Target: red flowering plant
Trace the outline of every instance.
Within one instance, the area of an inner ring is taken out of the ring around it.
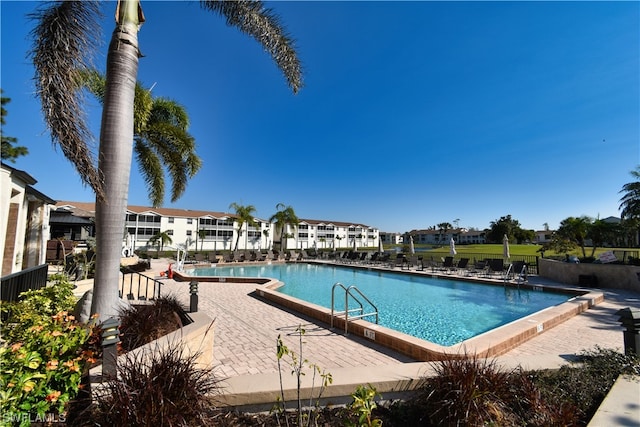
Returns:
[[[24,293],[22,301],[2,305],[3,315],[7,320],[2,323],[2,341],[0,347],[0,411],[3,415],[0,426],[18,420],[26,424],[35,419],[45,419],[49,413],[64,416],[67,403],[75,398],[81,388],[81,380],[89,365],[94,362],[93,355],[86,347],[92,334],[93,326],[79,323],[70,313],[75,303],[71,284],[62,277],[57,277],[54,284],[41,289]]]

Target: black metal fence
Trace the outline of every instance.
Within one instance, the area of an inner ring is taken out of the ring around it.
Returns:
[[[502,259],[506,266],[516,261],[521,261],[526,263],[528,268],[527,269],[529,274],[538,274],[538,256],[530,255],[513,255],[506,259],[497,254],[477,253],[462,253],[454,256],[454,265],[462,258],[469,258],[469,265],[471,266],[480,261],[488,261],[494,259]],[[426,252],[416,252],[416,256],[422,256],[424,260],[440,261],[441,256],[438,254],[431,255]],[[442,257],[450,255],[442,255]]]
[[[130,300],[154,300],[161,297],[161,288],[162,282],[153,278],[132,270],[127,269],[122,271],[122,283],[120,291],[120,297]]]
[[[33,267],[14,273],[8,275],[1,278],[0,290],[1,300],[8,302],[13,302],[18,301],[20,293],[27,291],[40,289],[46,286],[47,282],[48,268],[48,264],[43,264],[38,266]]]

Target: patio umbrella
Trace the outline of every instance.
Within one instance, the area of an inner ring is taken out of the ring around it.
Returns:
[[[506,258],[510,258],[509,240],[508,239],[507,235],[505,234],[503,238],[503,256]]]
[[[412,236],[408,236],[410,237],[409,247],[410,251],[410,254],[415,254],[415,250],[414,241]]]
[[[455,247],[455,242],[453,238],[453,236],[450,241],[450,255],[452,255],[452,256],[457,254]]]
[[[357,251],[358,247],[357,246],[357,242],[355,238],[353,240],[353,251]]]
[[[381,253],[385,252],[384,251],[383,243],[381,238],[379,236],[378,238],[378,251]]]

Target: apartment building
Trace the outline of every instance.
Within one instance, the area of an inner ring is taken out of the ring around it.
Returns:
[[[219,212],[137,206],[128,206],[126,213],[125,230],[123,230],[123,252],[141,249],[150,249],[156,247],[150,242],[157,233],[166,233],[172,240],[164,249],[186,248],[187,251],[215,251],[236,249],[243,250],[266,250],[275,246],[289,249],[374,247],[378,246],[379,230],[363,224],[309,219],[301,219],[297,227],[287,226],[282,232],[275,229],[275,225],[264,219],[254,217],[255,225],[244,224],[240,231],[234,214]],[[57,219],[65,212],[72,217],[75,212],[82,213],[86,219],[86,212],[95,213],[95,207],[93,203],[61,201],[56,204]],[[72,233],[69,227],[68,237],[86,235],[82,233]],[[62,230],[61,224],[57,224],[57,229]]]

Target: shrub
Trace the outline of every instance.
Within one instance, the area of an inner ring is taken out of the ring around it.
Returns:
[[[91,326],[79,324],[67,311],[73,308],[73,298],[71,285],[60,277],[58,282],[52,286],[23,293],[21,301],[3,307],[8,315],[7,321],[2,324],[3,341],[0,350],[0,412],[12,420],[18,420],[27,425],[31,419],[45,420],[50,413],[64,415],[67,403],[78,395],[83,374],[94,360],[91,351],[83,351],[83,347],[88,341],[92,330]]]
[[[560,404],[566,402],[571,402],[585,419],[590,419],[595,413],[600,404],[611,388],[618,376],[627,374],[640,375],[640,359],[635,355],[625,355],[609,349],[603,349],[597,346],[594,350],[586,351],[580,354],[579,362],[570,365],[566,365],[555,371],[537,371],[530,374],[532,379],[541,390],[547,400]]]
[[[171,426],[210,425],[207,419],[213,406],[211,399],[219,391],[219,382],[213,374],[213,370],[209,368],[201,368],[197,366],[198,353],[188,354],[182,345],[174,345],[165,350],[155,349],[145,354],[128,355],[118,365],[118,377],[110,380],[94,393],[94,404],[89,415],[81,418],[87,420],[85,425],[112,425],[125,426],[146,425]]]
[[[125,351],[129,351],[166,335],[178,329],[188,321],[184,314],[185,309],[174,295],[169,295],[157,299],[151,304],[134,306],[121,310],[120,314],[121,348]]]

